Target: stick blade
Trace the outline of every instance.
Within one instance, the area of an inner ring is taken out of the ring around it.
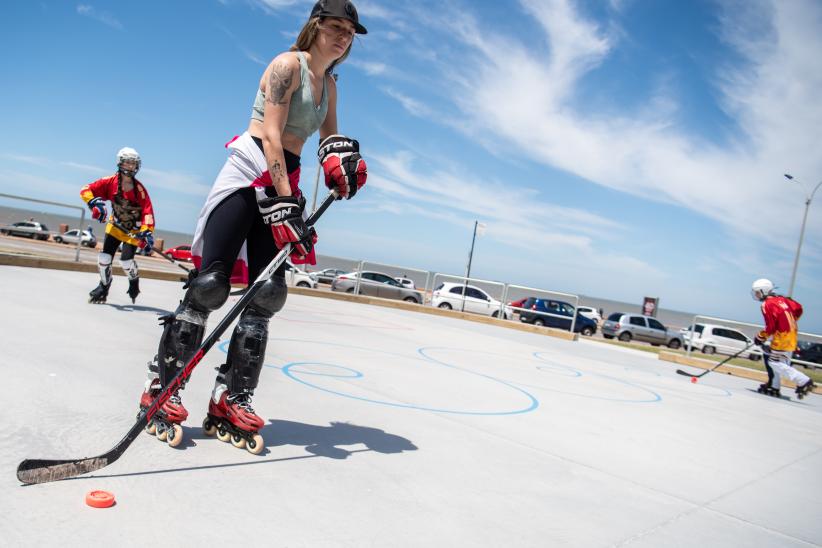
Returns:
[[[690,377],[693,376],[695,376],[691,374],[680,369],[677,369],[676,372],[678,374]]]
[[[27,459],[18,464],[17,475],[18,480],[25,484],[35,484],[61,480],[91,472],[107,466],[110,462],[108,458],[102,457],[94,457],[78,460],[58,460],[36,459]]]

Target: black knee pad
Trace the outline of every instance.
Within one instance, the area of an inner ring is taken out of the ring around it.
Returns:
[[[261,314],[249,307],[243,312],[234,331],[229,345],[227,362],[221,370],[224,375],[225,383],[231,393],[251,393],[256,388],[263,363],[267,344],[269,316]]]
[[[202,312],[208,313],[219,308],[225,303],[228,298],[230,289],[230,285],[228,277],[223,271],[217,270],[208,270],[210,271],[200,272],[189,282],[189,286],[184,298],[184,303],[189,304],[193,308]]]
[[[253,309],[257,314],[266,318],[270,318],[283,308],[287,297],[287,287],[284,276],[273,276],[267,280],[249,303],[248,308]]]

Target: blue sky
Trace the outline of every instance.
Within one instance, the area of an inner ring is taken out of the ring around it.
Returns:
[[[754,278],[769,277],[787,293],[807,194],[822,178],[822,31],[822,3],[815,1],[535,0],[406,2],[362,0],[356,3],[369,34],[356,40],[351,56],[339,69],[339,130],[360,140],[369,168],[368,185],[354,200],[335,204],[319,225],[319,253],[391,263],[453,274],[464,272],[475,219],[488,225],[476,244],[472,276],[637,303],[646,295],[659,297],[662,307],[759,322],[749,289]],[[134,146],[144,158],[140,176],[154,199],[158,228],[189,233],[225,155],[224,143],[245,129],[259,76],[270,58],[291,45],[313,2],[298,0],[143,1],[139,2],[7,2],[0,21],[1,71],[0,191],[78,204],[81,185],[114,171],[114,153],[122,146]],[[822,190],[811,205],[794,295],[807,308],[800,329],[822,334]],[[304,149],[302,187],[311,193],[316,167],[312,143]],[[791,172],[804,186],[782,177]]]

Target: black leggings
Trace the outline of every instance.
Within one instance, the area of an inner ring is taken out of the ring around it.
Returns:
[[[254,281],[262,270],[271,262],[278,251],[270,227],[263,221],[257,205],[254,188],[248,187],[235,191],[217,205],[208,218],[202,237],[204,244],[200,271],[221,270],[230,278],[234,263],[240,252],[243,242],[247,243],[247,249],[249,276],[249,285]],[[284,149],[284,157],[286,164],[286,171],[291,174],[300,167],[300,157]],[[274,273],[279,276],[284,276],[284,264]],[[263,150],[262,140],[252,137],[259,148]]]
[[[249,275],[249,285],[253,282],[259,274],[271,261],[278,251],[270,227],[263,221],[258,209],[254,188],[248,187],[235,191],[218,204],[211,213],[206,224],[202,238],[204,243],[200,271],[220,270],[230,277],[234,263],[239,254],[243,243],[247,242],[247,248]],[[277,275],[283,276],[284,265],[277,270]]]
[[[123,261],[133,259],[136,251],[136,246],[123,242],[122,242],[110,234],[106,234],[103,245],[103,248],[102,252],[110,255],[113,257],[116,253],[121,242],[123,246],[120,258]]]

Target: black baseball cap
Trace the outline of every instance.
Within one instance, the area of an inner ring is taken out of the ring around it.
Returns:
[[[367,29],[359,23],[357,10],[351,1],[347,0],[320,0],[314,5],[309,18],[318,17],[333,17],[347,20],[354,24],[356,34],[367,34]]]

